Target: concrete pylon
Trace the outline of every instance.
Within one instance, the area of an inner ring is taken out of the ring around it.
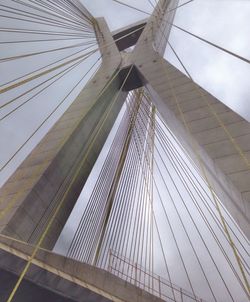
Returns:
[[[178,5],[178,0],[160,0],[151,17],[147,19],[111,34],[104,20],[98,18],[95,28],[102,56],[102,64],[99,70],[64,114],[3,186],[0,192],[2,220],[0,218],[0,268],[1,284],[5,284],[6,291],[0,291],[0,300],[5,301],[24,265],[30,258],[36,244],[62,197],[66,193],[65,202],[53,223],[43,243],[43,248],[52,249],[75,203],[94,164],[117,115],[127,95],[128,90],[145,85],[150,89],[156,106],[171,129],[182,142],[193,159],[198,162],[170,90],[172,85],[191,129],[193,138],[199,145],[201,156],[210,179],[218,195],[249,238],[250,180],[249,170],[243,168],[238,155],[221,129],[210,110],[203,102],[198,90],[202,91],[217,114],[230,129],[234,138],[242,149],[250,155],[250,127],[247,122],[200,87],[191,80],[162,58],[167,42],[175,12],[174,7]],[[163,301],[140,289],[102,270],[53,253],[40,248],[32,260],[32,265],[26,276],[21,290],[17,292],[14,301],[39,301],[40,294],[47,301],[128,301]],[[134,66],[126,84],[116,101],[109,118],[104,123],[93,145],[92,137],[97,131],[98,124],[121,87],[121,83],[131,66]],[[97,97],[111,79],[115,72],[121,69],[120,75],[110,84],[101,97]],[[75,178],[75,173],[90,147],[87,159]],[[136,44],[135,49],[129,53],[124,53],[123,49]],[[113,37],[121,39],[115,43]],[[134,30],[141,28],[136,34]],[[40,293],[36,297],[33,293]]]

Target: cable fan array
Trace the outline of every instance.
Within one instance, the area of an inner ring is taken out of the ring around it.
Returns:
[[[155,100],[147,88],[130,92],[123,110],[123,114],[114,138],[67,254],[69,257],[99,266],[136,285],[170,301],[203,301],[198,296],[205,296],[208,301],[245,301],[249,295],[247,278],[250,272],[248,247],[249,243],[205,179],[165,122],[152,104]],[[59,101],[50,102],[46,111],[41,115],[18,148],[7,158],[2,159],[0,171],[4,170],[51,119],[64,110],[69,103],[70,96],[77,92],[101,60],[98,51],[94,27],[94,19],[78,1],[11,0],[1,2],[1,20],[4,25],[0,30],[3,38],[0,43],[2,56],[0,62],[5,78],[1,84],[0,123],[10,122],[18,116],[20,120],[39,111],[39,102],[44,106],[44,99],[51,99],[54,89],[60,92],[64,80],[70,81]],[[40,241],[47,235],[44,231],[42,238],[38,238],[36,247],[8,301],[11,301],[20,283],[40,246]],[[166,23],[165,27],[171,25],[248,63],[250,61],[222,48],[175,25]],[[80,80],[72,81],[72,73],[81,70]],[[164,27],[157,45],[165,44]],[[167,281],[162,281],[154,272],[165,277]],[[88,63],[82,75],[82,62]],[[50,220],[45,217],[46,229],[50,224]],[[18,72],[13,77],[12,69]],[[232,257],[235,252],[237,261]],[[178,7],[191,2],[187,1]],[[185,66],[178,58],[187,73]],[[5,215],[1,211],[0,218]],[[164,282],[166,288],[161,287]]]
[[[205,181],[199,174],[199,170],[154,107],[150,91],[145,88],[130,92],[125,105],[124,112],[96,182],[66,256],[107,269],[119,276],[155,293],[155,273],[165,276],[171,286],[165,294],[171,301],[181,301],[182,287],[189,291],[188,295],[183,295],[183,301],[200,301],[198,296],[203,296],[209,301],[222,301],[226,299],[230,301],[237,301],[237,297],[247,297],[247,292],[239,270],[232,255],[229,241],[225,233],[213,199]],[[249,253],[247,249],[248,241],[217,197],[217,201],[221,206],[226,223],[230,231],[244,268],[249,275],[250,269],[248,261]],[[135,276],[135,266],[142,276]],[[179,283],[180,288],[173,285]]]

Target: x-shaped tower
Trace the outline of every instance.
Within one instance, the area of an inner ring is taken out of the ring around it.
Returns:
[[[129,91],[144,86],[151,92],[156,107],[171,130],[180,141],[200,170],[201,175],[204,170],[214,190],[249,239],[250,234],[249,229],[250,203],[250,173],[242,160],[241,151],[250,153],[250,130],[249,123],[195,83],[188,77],[163,58],[164,53],[168,40],[178,0],[160,0],[149,18],[115,31],[111,33],[103,17],[94,19],[90,14],[102,57],[102,62],[98,71],[91,79],[72,104],[3,186],[0,191],[1,207],[0,233],[6,237],[0,237],[1,256],[0,264],[4,269],[20,273],[24,261],[31,259],[31,266],[26,276],[34,282],[77,301],[85,301],[82,295],[96,295],[93,301],[104,301],[108,299],[116,301],[137,301],[138,291],[130,284],[126,289],[122,289],[124,285],[119,283],[115,277],[97,269],[51,253],[45,250],[52,250],[70,214],[127,96]],[[149,294],[142,293],[138,301],[152,301]],[[71,286],[77,287],[78,292],[72,293]],[[12,284],[15,277],[10,275],[8,280]],[[32,258],[34,248],[39,243],[36,253]],[[30,286],[31,291],[35,295],[36,289]],[[46,229],[46,236],[40,240]],[[199,167],[202,161],[203,168]]]

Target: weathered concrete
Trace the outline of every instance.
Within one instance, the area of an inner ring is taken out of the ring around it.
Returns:
[[[67,302],[75,301],[84,302],[105,302],[109,301],[122,302],[149,302],[153,301],[158,302],[164,301],[123,280],[104,270],[70,259],[64,257],[45,250],[39,250],[36,255],[28,271],[25,276],[25,280],[21,284],[14,298],[14,302],[26,301]],[[17,277],[23,269],[29,256],[31,255],[34,248],[33,246],[5,238],[0,236],[0,281],[4,280],[4,287],[1,285],[0,296],[0,300],[5,302],[15,284]]]

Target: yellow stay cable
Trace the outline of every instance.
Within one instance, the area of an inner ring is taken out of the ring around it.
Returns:
[[[204,164],[198,150],[198,146],[197,146],[191,133],[190,127],[189,126],[185,118],[184,114],[182,110],[170,78],[166,70],[166,68],[163,68],[165,74],[167,78],[167,81],[170,85],[171,94],[173,95],[175,102],[176,105],[182,120],[190,138],[191,146],[198,160],[201,170],[209,189],[215,204],[218,212],[225,232],[227,236],[233,251],[235,257],[243,278],[248,293],[250,294],[250,287],[244,270],[242,265],[241,260],[238,254],[234,243],[229,231],[222,213],[213,188],[209,180],[205,169]]]
[[[6,57],[0,58],[0,63],[9,61],[13,60],[20,59],[32,56],[34,56],[47,53],[54,52],[58,51],[63,50],[74,48],[87,45],[87,42],[82,42],[84,43],[80,43],[68,46],[52,49],[51,50],[47,50],[36,52],[21,55]],[[92,42],[93,46],[97,43]],[[2,84],[1,86],[3,86]]]
[[[74,176],[71,181],[61,200],[51,218],[40,238],[34,250],[26,264],[13,289],[7,301],[7,302],[11,302],[18,288],[30,266],[36,254],[44,240],[50,228],[62,206],[70,190],[72,185],[77,177],[82,168],[83,165],[87,159],[88,156],[96,140],[98,135],[102,129],[102,127],[106,121],[109,116],[109,115],[121,92],[131,72],[132,68],[132,65],[131,67],[119,90],[112,101],[104,118],[102,122],[100,119],[101,124],[97,125],[98,131],[97,131],[84,156],[76,171]]]
[[[17,100],[27,94],[39,87],[43,85],[53,79],[57,77],[59,79],[62,77],[58,77],[60,75],[68,71],[74,66],[74,67],[83,62],[91,56],[92,55],[91,53],[87,55],[87,56],[70,66],[65,69],[62,70],[50,77],[44,81],[34,86],[30,89],[26,91],[14,98],[8,101],[2,105],[0,105],[0,109],[1,109],[16,101]],[[1,121],[15,110],[19,108],[24,104],[27,102],[25,100],[25,102],[13,109],[2,117],[0,118],[0,122]],[[0,172],[2,169],[4,168],[0,168]],[[101,58],[100,56],[99,60]],[[29,98],[28,101],[30,100]],[[33,99],[33,96],[32,97]]]
[[[16,83],[8,86],[0,90],[0,94],[4,93],[8,91],[18,87],[29,82],[47,74],[67,65],[71,63],[87,56],[89,56],[93,54],[98,51],[98,47],[97,49],[90,51],[84,54],[73,59],[67,61],[54,67],[37,74]]]

